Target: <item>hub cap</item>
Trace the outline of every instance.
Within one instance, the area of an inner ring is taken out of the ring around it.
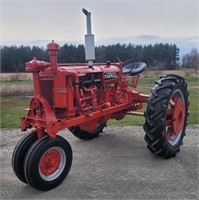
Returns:
[[[174,146],[175,145],[179,142],[184,127],[185,117],[185,103],[183,95],[181,91],[179,90],[175,90],[171,97],[169,101],[169,104],[167,110],[166,130],[166,136],[168,141],[170,145]]]
[[[66,164],[66,156],[64,150],[59,147],[55,147],[48,149],[43,155],[40,160],[39,165],[39,171],[40,175],[43,179],[47,181],[51,181],[57,178],[63,171]]]

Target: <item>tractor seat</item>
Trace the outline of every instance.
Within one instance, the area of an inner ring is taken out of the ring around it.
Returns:
[[[123,72],[123,74],[129,74],[131,76],[137,75],[143,72],[147,67],[147,65],[143,62],[135,62],[133,63],[129,63],[123,66],[122,70]]]

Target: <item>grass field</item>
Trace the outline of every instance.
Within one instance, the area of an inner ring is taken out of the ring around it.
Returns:
[[[1,118],[0,122],[1,128],[16,128],[20,127],[20,121],[19,117],[23,115],[27,115],[25,109],[29,107],[29,103],[30,99],[29,97],[17,96],[18,92],[16,92],[14,96],[1,96]],[[186,80],[188,84],[188,88],[190,93],[189,97],[190,103],[189,110],[190,114],[188,120],[189,124],[199,124],[198,118],[199,118],[198,108],[199,102],[199,88],[198,77],[185,77]],[[118,121],[114,120],[110,120],[107,125],[143,125],[145,120],[144,117],[128,116],[127,116],[122,120]],[[150,90],[154,85],[154,80],[158,80],[158,78],[142,78],[139,83],[138,88],[135,90],[146,94],[150,94]],[[3,81],[2,84],[3,85],[12,86],[16,88],[20,88],[21,87],[22,89],[33,84],[32,83],[31,81]],[[141,111],[143,111],[147,108],[145,108]],[[19,91],[17,89],[14,91]]]
[[[25,115],[26,115],[27,111],[24,110],[29,107],[29,104],[30,98],[25,97],[11,96],[2,96],[1,99],[1,128],[16,128],[20,127],[20,116]]]
[[[1,95],[11,95],[9,96],[16,95],[14,96],[19,95],[23,96],[26,95],[31,95],[33,92],[33,82],[30,80],[13,80],[9,81],[1,81],[1,85],[0,90]]]

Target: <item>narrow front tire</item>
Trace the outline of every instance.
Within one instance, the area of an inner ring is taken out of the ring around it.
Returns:
[[[49,136],[45,136],[33,144],[27,153],[24,164],[24,172],[26,179],[31,186],[37,189],[45,191],[50,190],[58,186],[65,178],[69,172],[71,167],[72,161],[72,150],[70,145],[65,139],[60,136],[56,136],[54,139],[50,139]]]
[[[24,174],[24,160],[27,152],[32,144],[38,139],[37,134],[37,132],[32,132],[34,133],[29,133],[24,136],[17,144],[13,152],[12,157],[12,166],[13,170],[18,178],[22,181],[22,182],[27,183],[27,181]]]

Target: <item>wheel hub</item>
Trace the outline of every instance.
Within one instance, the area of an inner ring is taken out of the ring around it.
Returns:
[[[180,134],[183,128],[184,124],[185,114],[184,116],[185,111],[185,107],[183,102],[180,98],[176,103],[174,108],[173,110],[173,114],[172,118],[173,122],[173,129],[175,134],[178,135]]]
[[[182,94],[180,90],[176,90],[172,95],[169,101],[169,105],[167,109],[167,116],[166,125],[167,129],[166,130],[166,134],[168,141],[171,145],[173,145],[177,144],[181,137],[181,134],[183,130],[185,121],[185,113],[186,111],[184,99]]]
[[[41,173],[45,175],[46,176],[48,176],[52,174],[58,169],[59,169],[60,164],[61,160],[60,152],[54,149],[50,149],[52,150],[48,150],[42,157],[40,163],[40,169]]]

